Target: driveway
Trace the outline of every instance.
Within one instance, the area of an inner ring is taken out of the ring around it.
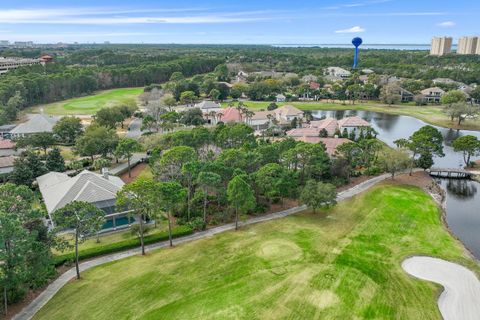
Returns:
[[[127,131],[126,136],[128,138],[138,139],[142,134],[143,133],[141,129],[142,123],[142,119],[138,118],[134,118],[130,123]]]

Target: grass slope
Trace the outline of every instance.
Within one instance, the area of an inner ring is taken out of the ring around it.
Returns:
[[[40,108],[43,108],[45,113],[53,115],[92,115],[102,108],[112,106],[120,102],[131,99],[136,99],[143,90],[143,88],[119,88],[121,89],[116,89],[101,91],[89,96],[74,98],[62,101],[41,106],[34,107],[26,111],[27,113],[32,112],[39,112]]]
[[[443,107],[430,105],[428,106],[419,106],[404,104],[391,106],[373,102],[364,103],[358,102],[354,105],[348,103],[344,105],[340,103],[314,102],[289,102],[287,103],[278,103],[279,106],[287,104],[293,105],[302,110],[361,110],[384,113],[411,116],[419,119],[427,123],[443,127],[468,130],[475,130],[480,131],[480,119],[471,119],[464,121],[459,127],[456,121],[452,121],[443,111]],[[244,103],[252,110],[266,109],[270,102],[265,102],[249,101]]]
[[[36,315],[35,319],[168,319],[422,319],[441,319],[436,302],[440,288],[433,284],[412,278],[402,271],[400,264],[404,258],[416,254],[432,255],[461,263],[478,272],[480,267],[466,255],[461,245],[449,235],[441,223],[440,212],[430,197],[418,188],[394,185],[377,187],[351,200],[341,203],[329,211],[315,214],[306,213],[243,228],[237,232],[229,232],[169,249],[155,251],[144,257],[137,256],[91,269],[83,274],[83,280],[70,282]]]

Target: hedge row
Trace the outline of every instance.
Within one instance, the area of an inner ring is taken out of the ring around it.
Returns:
[[[136,238],[133,238],[103,245],[100,246],[79,251],[79,259],[82,260],[112,253],[123,251],[134,248],[140,247],[140,239]],[[144,241],[146,245],[167,240],[168,240],[168,231],[163,231],[157,233],[145,236]],[[65,263],[74,261],[74,252],[70,252],[54,256],[55,266],[59,266]],[[176,238],[187,235],[192,234],[193,230],[188,226],[185,225],[176,227],[172,231],[173,238]]]

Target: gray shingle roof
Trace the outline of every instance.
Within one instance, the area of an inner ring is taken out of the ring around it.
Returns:
[[[43,114],[34,114],[27,122],[19,124],[18,126],[11,130],[10,134],[28,134],[46,132],[52,132],[54,126],[58,120],[58,117],[53,117]]]
[[[213,101],[205,100],[201,102],[196,104],[195,107],[198,108],[203,109],[217,109],[221,107],[220,104],[217,103]]]
[[[96,204],[111,200],[115,200],[116,194],[122,187],[124,183],[119,177],[111,176],[106,180],[102,175],[85,170],[76,176],[72,178],[63,173],[53,172],[48,173],[37,178],[38,184],[47,208],[48,214],[63,207],[69,203],[75,201],[84,201]]]

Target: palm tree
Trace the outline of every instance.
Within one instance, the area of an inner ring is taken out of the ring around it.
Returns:
[[[212,118],[212,123],[214,120],[216,124],[217,120],[217,112],[213,110],[209,112],[208,115],[209,116]],[[208,121],[208,118],[207,119]]]
[[[246,123],[250,125],[251,119],[255,114],[254,112],[247,109],[245,111],[244,109],[244,114],[246,119]]]

